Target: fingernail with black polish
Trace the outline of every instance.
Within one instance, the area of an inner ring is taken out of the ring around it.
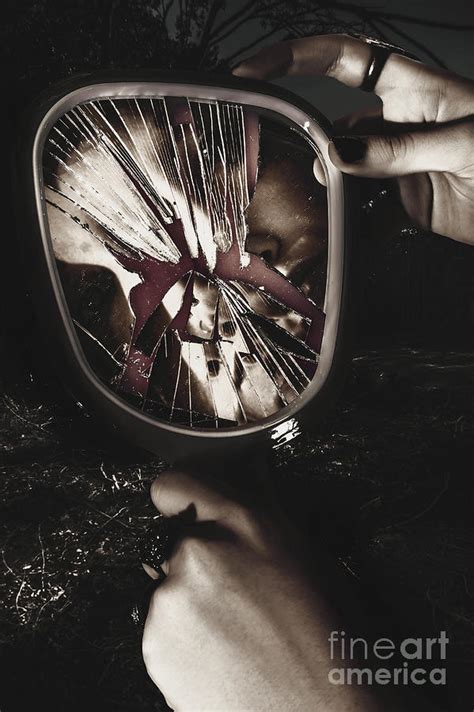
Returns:
[[[333,143],[341,159],[347,163],[355,163],[361,161],[365,156],[367,148],[366,143],[361,139],[353,137],[342,136],[333,138]]]

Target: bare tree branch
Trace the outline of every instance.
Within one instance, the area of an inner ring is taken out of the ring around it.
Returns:
[[[202,49],[205,48],[212,33],[212,30],[217,16],[224,6],[224,0],[213,0],[213,1],[209,9],[205,24],[202,33],[199,47]]]
[[[212,39],[213,44],[217,44],[228,37],[244,24],[249,21],[262,20],[267,20],[268,16],[265,15],[271,10],[276,9],[282,4],[283,0],[277,0],[274,2],[263,7],[259,7],[258,3],[254,1],[247,3],[244,9],[241,10],[226,21],[222,23],[220,27],[216,28],[215,35]],[[245,16],[249,9],[253,9],[255,13]],[[227,31],[221,35],[218,33],[227,27]],[[229,25],[235,21],[233,26]]]
[[[103,50],[104,58],[104,64],[113,65],[113,53],[112,49],[113,45],[113,32],[114,16],[117,5],[117,0],[113,0],[109,3],[107,15],[107,39],[103,46]]]
[[[259,36],[258,38],[247,45],[241,48],[237,51],[223,60],[223,63],[229,64],[233,62],[237,57],[246,52],[249,51],[270,37],[282,31],[284,28],[275,27],[273,28],[263,35]]]
[[[222,35],[212,40],[212,45],[218,44],[232,34],[240,27],[250,20],[252,21],[265,20],[267,19],[264,14],[256,14],[246,18],[242,18],[239,23],[230,28]],[[299,18],[301,22],[305,16],[312,15],[311,11],[305,10],[292,17],[292,21],[297,18]],[[290,29],[290,26],[288,24],[282,25],[280,23],[280,29]],[[307,19],[310,20],[309,16]]]
[[[173,6],[174,0],[169,0],[165,7],[163,1],[162,4],[162,22],[166,22],[167,17],[172,6]]]
[[[371,8],[365,8],[352,3],[337,2],[331,7],[335,10],[342,10],[352,12],[355,14],[359,14],[363,13],[376,19],[382,18],[389,20],[396,20],[408,23],[454,30],[467,30],[474,29],[474,25],[467,25],[420,18],[402,13],[393,13]]]
[[[251,27],[253,39],[224,60],[228,62],[253,49],[270,38],[286,33],[294,37],[302,37],[318,32],[333,32],[359,24],[362,32],[368,31],[386,41],[390,41],[390,35],[394,34],[434,61],[440,66],[445,66],[425,44],[400,27],[399,23],[409,23],[416,25],[460,30],[465,28],[454,23],[444,23],[433,20],[426,20],[401,13],[391,13],[351,2],[323,0],[313,2],[301,0],[296,0],[291,8],[284,0],[247,0],[241,4],[240,8],[231,12],[229,16],[221,15],[225,7],[225,0],[212,0],[208,3],[197,4],[202,8],[198,25],[203,26],[199,36],[196,40],[190,38],[191,24],[194,20],[195,4],[184,0],[179,0],[179,16],[177,20],[178,34],[182,50],[191,43],[197,42],[198,60],[200,67],[208,59],[212,52],[216,53],[228,38],[247,26]],[[174,0],[169,0],[163,13],[163,17],[169,12]],[[259,24],[262,34],[258,31]]]
[[[245,5],[224,21],[218,26],[214,30],[214,35],[218,35],[221,31],[227,27],[236,19],[237,19],[250,10],[255,7],[255,0],[249,0]]]
[[[444,22],[414,17],[392,13],[381,12],[376,11],[377,18],[382,18],[390,20],[396,20],[408,23],[431,27],[460,31],[466,31],[474,29],[474,25],[470,25],[451,23]]]

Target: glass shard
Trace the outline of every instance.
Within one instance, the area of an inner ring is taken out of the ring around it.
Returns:
[[[327,194],[312,176],[315,149],[304,134],[273,115],[260,115],[256,110],[236,103],[159,97],[155,98],[113,98],[88,101],[69,110],[53,125],[44,148],[44,192],[51,240],[67,305],[87,360],[96,374],[123,398],[157,419],[194,428],[224,428],[260,421],[293,402],[305,390],[316,372],[325,319],[324,307],[327,261]]]

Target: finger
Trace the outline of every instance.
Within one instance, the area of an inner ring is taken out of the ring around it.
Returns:
[[[149,577],[154,580],[158,580],[160,577],[160,575],[158,571],[149,565],[145,563],[142,563],[142,567]]]
[[[279,43],[264,49],[242,63],[232,71],[237,76],[261,79],[272,79],[284,76],[299,76],[303,75],[332,77],[349,86],[358,87],[362,82],[370,62],[372,53],[370,46],[361,40],[345,35],[333,34],[288,41]]]
[[[329,145],[329,156],[336,167],[346,173],[363,177],[384,178],[428,172],[444,172],[461,174],[464,168],[469,168],[469,147],[474,139],[474,122],[463,122],[455,125],[446,125],[427,130],[402,133],[394,135],[355,137],[351,136],[335,137]]]
[[[216,521],[223,516],[228,507],[228,500],[221,494],[186,472],[170,470],[162,473],[153,483],[151,489],[151,498],[156,508],[167,517],[180,514],[191,509],[195,510],[195,521]]]
[[[331,34],[281,42],[263,49],[255,55],[244,61],[232,71],[236,76],[260,79],[272,79],[284,76],[329,76],[350,87],[360,87],[365,77],[372,58],[372,48],[370,44],[360,39],[341,34]],[[388,57],[376,85],[375,93],[382,97],[395,90],[399,93],[406,91],[413,93],[414,89],[422,89],[426,92],[436,92],[440,89],[447,92],[463,104],[466,100],[466,87],[471,88],[472,82],[437,68],[429,67],[418,61],[399,54],[394,50]]]
[[[348,134],[355,135],[362,135],[382,133],[383,121],[383,106],[381,103],[377,106],[363,109],[352,113],[335,120],[333,124],[333,135],[344,135]]]
[[[325,172],[322,164],[319,158],[314,159],[313,169],[314,175],[317,181],[323,186],[327,186],[327,181]]]
[[[381,132],[383,125],[383,108],[381,103],[379,106],[367,108],[350,114],[335,120],[332,129],[333,135],[343,134],[360,134],[377,133]],[[319,158],[316,158],[313,165],[313,170],[316,180],[323,186],[327,187],[327,180],[323,165]]]

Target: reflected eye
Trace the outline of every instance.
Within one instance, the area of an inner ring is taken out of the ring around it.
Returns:
[[[236,328],[234,324],[232,322],[228,321],[223,323],[222,328],[222,332],[224,336],[234,336],[236,332]]]
[[[207,362],[207,366],[209,374],[212,376],[217,376],[219,373],[220,367],[220,363],[217,359],[212,359]]]

